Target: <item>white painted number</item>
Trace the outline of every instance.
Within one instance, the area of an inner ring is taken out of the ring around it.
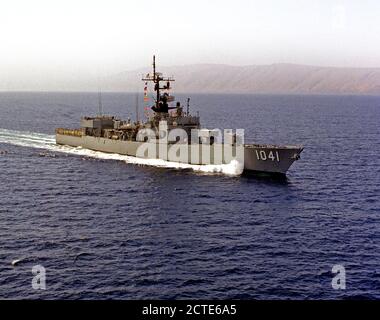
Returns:
[[[272,160],[270,161],[275,161],[275,159],[278,163],[280,160],[278,151],[270,151],[269,150],[268,155],[265,150],[259,150],[261,151],[255,150],[256,156],[258,161],[259,160],[265,161],[268,159]]]

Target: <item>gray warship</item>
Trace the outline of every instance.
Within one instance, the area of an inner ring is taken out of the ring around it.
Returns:
[[[210,130],[201,128],[199,114],[193,115],[189,109],[189,97],[187,100],[186,111],[179,101],[175,106],[169,106],[176,101],[171,93],[173,78],[164,76],[156,70],[155,56],[153,56],[153,72],[141,78],[145,82],[144,93],[144,101],[149,99],[147,92],[148,83],[152,83],[154,88],[154,104],[146,114],[146,121],[139,121],[138,115],[136,121],[122,120],[114,116],[103,115],[100,108],[97,116],[81,118],[81,127],[77,129],[56,128],[56,144],[65,145],[98,151],[149,159],[159,159],[168,161],[198,165],[228,165],[233,161],[241,168],[240,173],[264,173],[284,176],[294,161],[298,160],[304,147],[297,145],[284,145],[248,144],[244,143],[244,136],[232,130],[225,130],[223,135],[220,130]]]

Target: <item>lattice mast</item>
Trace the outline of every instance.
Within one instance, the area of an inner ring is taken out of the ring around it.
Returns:
[[[155,106],[157,110],[159,109],[159,105],[162,101],[161,90],[165,90],[169,91],[171,88],[170,82],[175,81],[174,78],[170,77],[163,77],[161,73],[156,72],[156,68],[155,55],[153,55],[153,73],[152,75],[148,74],[143,78],[141,79],[146,82],[150,81],[154,83],[154,89],[156,93]],[[161,82],[166,82],[166,85],[162,86],[161,87]]]

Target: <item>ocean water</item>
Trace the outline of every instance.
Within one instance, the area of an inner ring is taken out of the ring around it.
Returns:
[[[221,168],[177,168],[156,163],[137,163],[127,157],[54,146],[54,131],[55,127],[77,127],[81,116],[97,113],[97,93],[0,93],[0,298],[87,299],[174,299],[194,298],[215,299],[380,299],[380,159],[380,97],[366,96],[191,95],[191,111],[200,112],[202,123],[207,128],[244,128],[247,139],[258,143],[303,144],[305,149],[301,157],[289,170],[287,179],[281,180],[257,176],[236,176]],[[106,113],[135,118],[135,94],[108,93],[102,96]],[[346,290],[334,290],[331,285],[333,265],[343,265],[346,271]],[[40,264],[46,269],[46,290],[32,289],[32,268]],[[11,265],[13,260],[21,260],[17,265]]]

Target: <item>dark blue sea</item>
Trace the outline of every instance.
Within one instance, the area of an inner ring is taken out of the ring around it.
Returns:
[[[81,116],[97,113],[98,93],[0,93],[0,299],[183,299],[187,298],[222,299],[380,299],[380,96],[191,95],[191,110],[200,112],[202,125],[209,128],[243,128],[247,139],[258,143],[303,144],[305,148],[300,159],[290,169],[286,180],[257,176],[231,176],[220,173],[208,173],[133,164],[118,159],[57,151],[54,145],[54,128],[59,127],[78,127]],[[126,118],[135,118],[135,94],[105,93],[103,97],[104,112]],[[46,269],[46,290],[32,289],[32,268],[40,264]],[[346,271],[346,290],[332,289],[333,265],[343,265]],[[185,101],[186,95],[176,97]]]

